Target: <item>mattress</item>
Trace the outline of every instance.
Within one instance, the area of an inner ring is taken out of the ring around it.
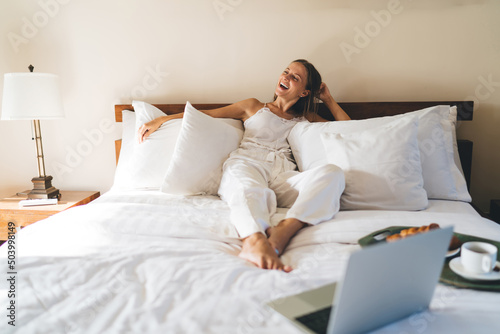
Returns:
[[[432,200],[425,211],[389,211],[373,210],[341,211],[332,220],[300,230],[282,256],[282,261],[295,269],[290,273],[260,269],[238,257],[241,243],[229,219],[229,207],[216,196],[175,196],[155,191],[123,191],[107,193],[88,205],[72,208],[25,228],[16,234],[17,290],[16,326],[9,326],[4,315],[0,325],[1,333],[299,333],[301,332],[266,305],[268,301],[296,293],[341,279],[349,254],[360,249],[357,240],[378,229],[396,225],[420,226],[434,222],[444,226],[453,225],[456,232],[478,236],[500,241],[500,226],[478,215],[469,204],[457,201]],[[500,333],[500,293],[461,289],[439,283],[437,287],[430,309],[379,329],[376,333]],[[7,282],[3,279],[0,288],[0,305],[8,305]],[[287,209],[278,209],[271,222],[275,224],[285,215]],[[7,264],[7,248],[5,244],[0,249],[0,262]]]

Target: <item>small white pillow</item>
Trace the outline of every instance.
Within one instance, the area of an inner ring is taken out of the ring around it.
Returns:
[[[437,106],[399,115],[352,121],[317,123],[302,122],[297,124],[289,134],[288,139],[298,167],[301,172],[327,163],[326,156],[322,146],[317,144],[320,140],[320,134],[324,132],[357,132],[382,126],[392,120],[415,116],[419,117],[418,136],[424,182],[424,186],[429,198],[436,199],[471,201],[470,196],[467,190],[463,174],[453,158],[453,149],[457,155],[456,142],[453,136],[454,126],[450,119],[453,119],[453,109],[448,106]]]
[[[232,151],[238,148],[243,135],[243,126],[241,121],[232,119],[221,119],[212,117],[194,108],[191,104],[187,102],[182,123],[182,128],[174,152],[171,163],[167,171],[161,188],[161,192],[180,195],[194,195],[198,194],[217,195],[222,173],[222,165]]]
[[[132,104],[135,110],[136,120],[131,134],[124,134],[118,167],[113,188],[115,190],[147,189],[158,190],[163,182],[165,173],[170,163],[174,150],[178,135],[181,129],[182,120],[176,119],[166,122],[146,139],[143,143],[139,144],[137,138],[137,130],[141,125],[165,114],[160,110],[152,105],[141,101],[133,101]],[[129,146],[131,149],[131,153],[121,166],[122,154],[127,153]],[[129,128],[129,123],[124,123],[124,131]],[[127,146],[124,153],[124,144]],[[130,146],[127,142],[131,142]]]
[[[343,133],[321,133],[321,139],[325,148],[327,161],[340,167],[344,171],[346,183],[345,191],[341,197],[341,210],[424,210],[428,204],[427,194],[423,187],[422,171],[417,136],[418,117],[410,118],[406,117],[389,122],[383,126],[359,132]]]

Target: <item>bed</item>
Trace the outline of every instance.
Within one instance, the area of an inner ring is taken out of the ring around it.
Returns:
[[[455,233],[470,238],[485,238],[493,242],[500,242],[500,226],[478,214],[471,205],[469,192],[472,142],[455,140],[456,122],[472,120],[472,103],[460,101],[369,103],[346,103],[341,105],[354,119],[352,127],[335,122],[296,125],[288,139],[300,170],[305,170],[326,162],[338,161],[346,172],[347,184],[342,209],[332,220],[303,229],[294,237],[280,259],[295,269],[290,273],[260,269],[238,257],[241,243],[229,219],[230,209],[215,193],[221,164],[241,138],[243,129],[237,121],[209,119],[199,114],[186,114],[184,119],[166,123],[140,147],[135,141],[135,131],[139,125],[160,115],[184,111],[187,104],[157,105],[134,101],[133,105],[115,105],[116,120],[123,123],[123,138],[116,144],[118,165],[112,189],[89,204],[67,210],[23,229],[0,248],[0,259],[7,279],[2,279],[0,298],[3,311],[0,327],[2,333],[301,333],[267,305],[269,301],[330,283],[341,278],[349,254],[360,249],[359,240],[373,232],[393,226],[422,226],[432,222],[444,226],[453,225]],[[375,333],[500,333],[500,290],[497,282],[471,282],[452,276],[446,262],[443,273],[448,269],[448,276],[438,284],[430,309],[378,329]],[[370,167],[386,176],[387,189],[380,187],[381,181],[370,179]],[[276,223],[286,214],[286,208],[278,208],[271,222]],[[211,109],[223,104],[195,104],[193,109]],[[377,157],[382,151],[395,159],[381,163]],[[397,198],[390,200],[386,198],[391,191],[397,192]],[[326,148],[343,152],[333,155]],[[14,259],[14,267],[8,267],[8,261]]]

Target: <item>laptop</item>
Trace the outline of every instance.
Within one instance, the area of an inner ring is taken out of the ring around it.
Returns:
[[[269,302],[268,305],[287,318],[306,333],[325,333],[330,334],[365,333],[424,310],[428,308],[441,273],[447,251],[453,232],[453,227],[447,227],[412,236],[389,243],[379,243],[354,252],[350,255],[344,277],[340,282],[326,285],[319,288]]]

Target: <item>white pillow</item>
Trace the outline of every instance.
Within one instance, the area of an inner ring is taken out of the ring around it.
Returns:
[[[451,120],[454,111],[456,120],[456,108],[451,108],[447,106],[440,106],[432,108],[428,108],[418,112],[408,113],[418,115],[419,119],[419,128],[418,135],[424,182],[424,187],[428,194],[428,198],[433,199],[459,200],[471,202],[471,200],[459,160],[457,165],[454,157],[455,149],[458,156],[458,151],[456,143],[455,128]]]
[[[450,122],[442,121],[445,130],[447,127],[452,134],[452,136],[453,156],[455,164],[459,172],[455,170],[453,174],[457,189],[457,200],[463,200],[461,201],[471,202],[472,200],[467,188],[467,185],[461,163],[458,147],[456,135],[457,111],[457,106],[450,107],[450,112],[448,120]],[[447,147],[449,150],[450,145],[448,142]]]
[[[136,119],[131,135],[124,133],[121,152],[113,189],[127,190],[134,189],[147,189],[158,190],[162,183],[173,154],[177,138],[181,129],[182,119],[176,119],[166,122],[146,139],[143,143],[139,144],[137,138],[137,130],[141,125],[165,114],[160,110],[152,105],[141,101],[133,101],[132,105],[135,111]],[[125,159],[123,165],[121,162],[122,154],[126,153],[131,147],[131,153],[129,158]],[[130,131],[130,125],[124,122],[124,130]],[[124,152],[124,143],[126,147]],[[131,146],[128,141],[132,142]]]
[[[327,163],[326,156],[322,146],[317,144],[321,141],[320,134],[324,132],[351,132],[362,131],[382,126],[392,120],[418,116],[419,120],[418,136],[424,182],[424,187],[428,194],[428,198],[453,200],[470,201],[470,196],[467,190],[463,174],[454,161],[453,156],[454,145],[457,146],[453,136],[454,129],[450,120],[453,116],[453,109],[448,106],[436,106],[412,112],[399,115],[352,121],[317,123],[302,122],[297,124],[289,134],[288,139],[298,167],[301,172]]]
[[[187,101],[183,117],[182,126],[170,165],[165,176],[161,191],[172,194],[183,195],[194,195],[198,194],[217,195],[222,173],[222,165],[232,151],[238,148],[243,135],[243,126],[241,121],[232,119],[225,119],[215,118],[197,110]]]
[[[338,133],[322,132],[321,139],[326,151],[326,156],[328,163],[335,164],[344,170],[346,186],[340,202],[342,210],[421,210],[426,208],[428,204],[427,194],[423,187],[422,170],[417,135],[418,117],[406,117],[394,120],[382,126],[358,132]]]
[[[136,116],[135,112],[128,110],[122,110],[122,137],[119,158],[115,173],[113,185],[112,189],[122,189],[126,188],[129,180],[128,170],[129,166],[132,162],[133,149],[135,136],[134,137],[135,130]]]

